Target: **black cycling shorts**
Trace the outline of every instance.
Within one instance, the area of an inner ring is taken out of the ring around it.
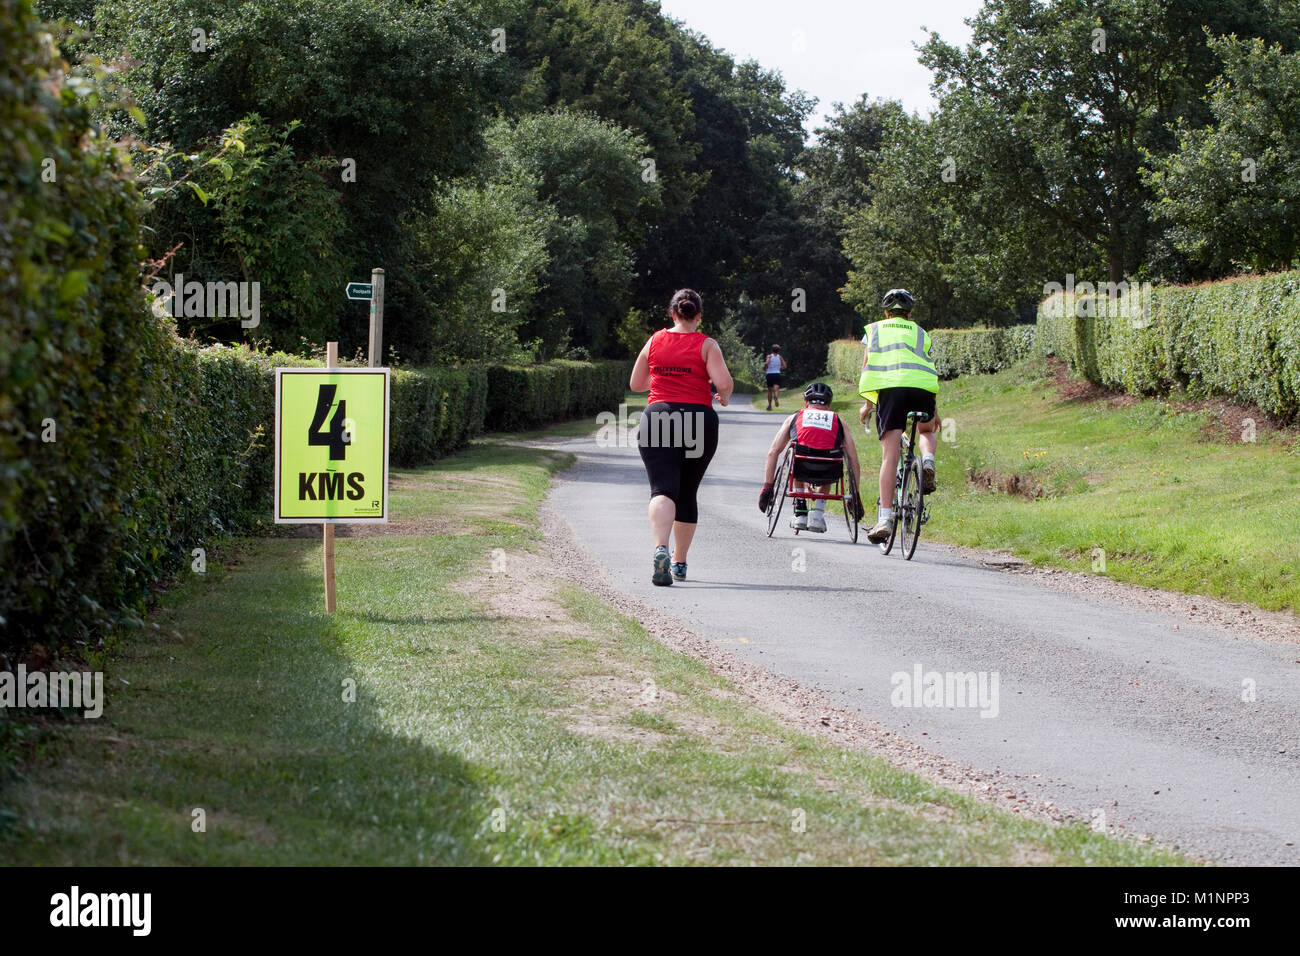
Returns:
[[[697,491],[718,445],[719,418],[712,406],[677,402],[657,402],[648,406],[641,417],[638,429],[638,447],[650,482],[651,497],[665,495],[676,503],[675,521],[694,524],[698,522]]]
[[[781,373],[766,373],[766,383],[768,387],[779,386],[781,385]]]
[[[936,393],[923,389],[911,387],[880,389],[876,406],[876,429],[879,438],[889,431],[906,428],[906,419],[909,412],[916,411],[928,413],[932,420],[936,415]]]

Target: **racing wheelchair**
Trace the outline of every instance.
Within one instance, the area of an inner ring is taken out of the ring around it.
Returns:
[[[858,517],[854,513],[853,503],[858,501],[858,486],[844,459],[842,449],[824,450],[814,449],[792,442],[786,449],[776,471],[773,486],[780,494],[774,494],[768,509],[768,536],[772,537],[778,522],[786,497],[802,498],[809,501],[822,500],[841,502],[850,538],[854,544],[858,539]],[[797,491],[794,485],[798,482],[812,485],[809,491]]]

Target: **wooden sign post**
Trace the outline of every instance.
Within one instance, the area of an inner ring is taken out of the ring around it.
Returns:
[[[374,268],[372,272],[370,311],[369,350],[369,359],[368,363],[370,367],[380,367],[382,363],[384,274],[383,268]]]
[[[323,525],[323,569],[326,613],[333,614],[336,610],[334,535],[334,525],[326,521]],[[337,342],[327,342],[326,367],[331,370],[338,367]]]
[[[335,563],[335,524],[388,522],[389,421],[391,372],[386,368],[340,368],[336,341],[327,343],[325,368],[276,368],[275,403],[274,505],[276,523],[322,524],[323,568],[326,612],[336,612]]]
[[[384,269],[375,267],[372,271],[372,283],[350,282],[345,285],[345,294],[350,300],[369,301],[370,307],[369,314],[368,365],[373,368],[382,367],[383,308],[384,286]]]

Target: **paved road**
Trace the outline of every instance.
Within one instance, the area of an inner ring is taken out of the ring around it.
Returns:
[[[635,446],[599,447],[593,437],[556,444],[579,458],[553,489],[552,504],[606,567],[616,587],[658,607],[735,654],[823,692],[925,748],[964,765],[1017,776],[1039,775],[1037,797],[1088,816],[1104,809],[1108,821],[1222,860],[1246,864],[1300,864],[1300,644],[1264,641],[1098,596],[1061,591],[980,563],[976,558],[922,539],[912,562],[882,554],[862,536],[850,545],[842,517],[828,515],[828,534],[797,536],[785,526],[770,540],[756,505],[763,457],[779,420],[739,401],[723,411],[720,447],[701,491],[701,528],[689,557],[689,582],[662,589],[650,585],[651,548],[645,509],[649,487]],[[984,706],[923,706],[930,672],[986,675]],[[1255,702],[1241,701],[1245,679],[1254,680]],[[908,706],[904,694],[921,685],[920,706]],[[893,676],[923,671],[919,685]],[[799,547],[807,570],[794,571]],[[996,715],[990,703],[997,672]]]

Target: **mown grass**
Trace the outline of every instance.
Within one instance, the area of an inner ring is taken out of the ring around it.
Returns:
[[[543,450],[484,444],[427,469],[399,473],[392,489],[392,515],[413,530],[452,521],[450,532],[370,535],[337,540],[338,613],[327,617],[322,608],[319,544],[308,538],[244,540],[226,562],[167,595],[153,623],[108,669],[108,707],[101,721],[42,723],[0,796],[0,858],[11,864],[606,864],[701,863],[1005,864],[1009,863],[1162,864],[1186,861],[1132,842],[1108,839],[1083,825],[1049,826],[947,791],[872,757],[784,728],[696,660],[668,650],[632,621],[582,590],[549,577],[537,547],[536,508],[552,471],[568,459]]]
[[[1103,398],[1064,398],[1045,362],[1038,359],[992,375],[965,376],[941,384],[939,414],[950,424],[937,456],[940,490],[933,498],[926,535],[960,545],[1009,550],[1035,563],[1105,575],[1123,581],[1294,611],[1300,606],[1300,455],[1295,438],[1257,426],[1255,442],[1245,442],[1217,425],[1208,410],[1193,410],[1187,401],[1153,399],[1113,402]],[[879,445],[870,439],[858,441],[866,475],[879,471]],[[834,405],[855,428],[860,401],[846,399]],[[1009,494],[999,489],[1015,485],[1021,490]]]

